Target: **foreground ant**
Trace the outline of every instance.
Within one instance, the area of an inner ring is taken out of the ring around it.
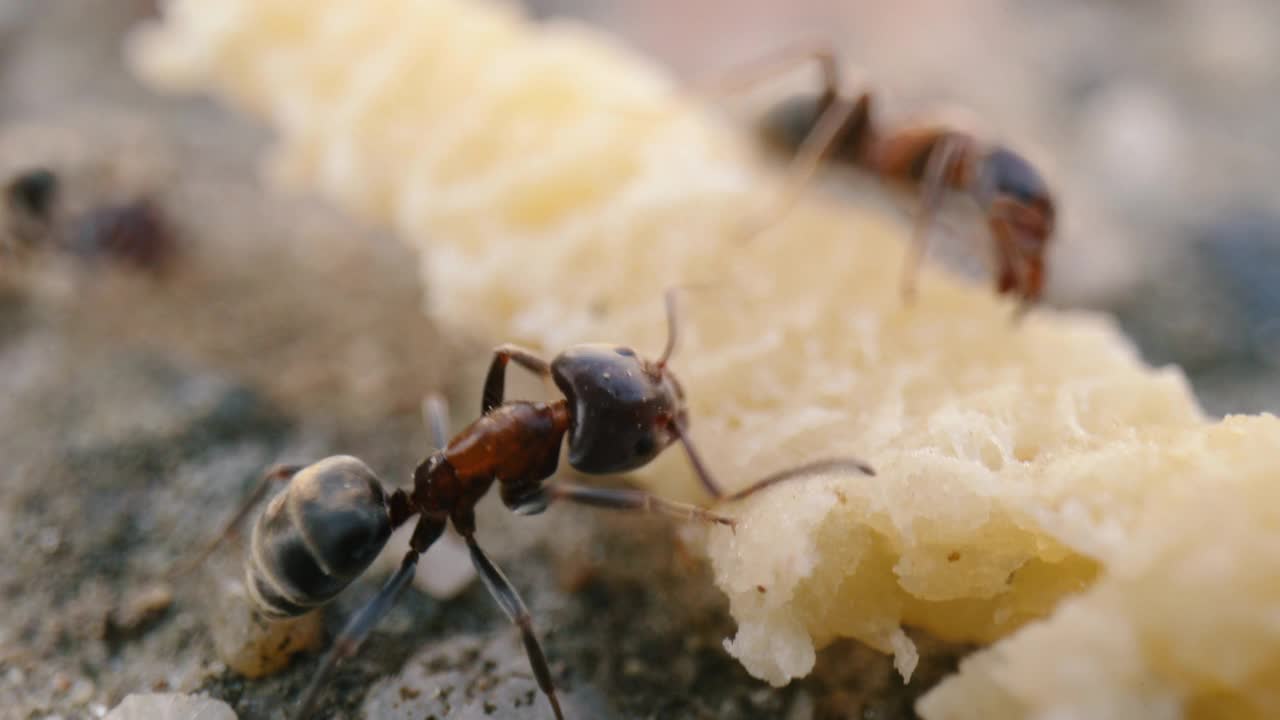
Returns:
[[[986,216],[997,261],[996,287],[999,294],[1015,294],[1026,307],[1040,299],[1045,279],[1045,251],[1056,221],[1054,203],[1046,182],[1024,157],[1001,145],[985,144],[966,132],[944,126],[926,125],[909,126],[887,131],[877,126],[871,115],[872,93],[865,90],[855,97],[842,96],[836,60],[828,48],[801,47],[784,50],[744,67],[723,82],[727,89],[743,88],[806,62],[818,63],[823,79],[823,91],[815,96],[794,97],[777,104],[763,119],[759,132],[769,144],[795,156],[777,215],[786,212],[825,158],[874,173],[879,178],[906,186],[919,194],[922,206],[914,229],[912,256],[905,269],[902,288],[906,299],[914,295],[915,276],[926,253],[928,237],[946,190],[960,191],[973,199]]]
[[[62,223],[62,184],[58,176],[48,169],[36,167],[15,175],[5,184],[4,193],[7,211],[10,251],[21,256],[44,247],[51,247],[90,262],[102,259],[131,266],[156,276],[163,274],[171,265],[177,249],[173,233],[159,208],[149,199],[97,206],[75,216],[70,223]],[[0,255],[6,250],[5,243],[0,243]]]
[[[519,627],[534,676],[558,720],[564,719],[548,665],[521,596],[476,543],[474,507],[497,480],[502,503],[518,514],[536,514],[560,500],[603,508],[656,513],[687,520],[734,526],[734,520],[702,507],[666,500],[640,490],[599,488],[547,480],[556,473],[561,443],[567,435],[569,465],[588,474],[623,473],[646,465],[674,442],[680,442],[702,486],[719,501],[739,500],[787,479],[836,470],[875,474],[869,465],[852,457],[822,460],[774,473],[735,493],[724,493],[690,442],[684,390],[666,365],[675,346],[677,328],[674,295],[667,292],[668,340],[662,356],[653,363],[626,346],[587,344],[572,346],[549,362],[513,344],[497,347],[484,385],[481,417],[446,443],[447,412],[441,399],[433,398],[427,405],[437,449],[414,470],[412,489],[386,492],[372,470],[353,456],[334,456],[306,466],[280,466],[268,472],[259,488],[200,559],[229,534],[273,481],[289,480],[288,489],[273,499],[253,528],[246,568],[249,595],[260,612],[273,617],[295,616],[327,603],[370,565],[393,530],[418,515],[409,550],[396,573],[349,622],[321,664],[300,701],[296,717],[307,718],[328,675],[339,661],[352,655],[408,584],[419,560],[450,523],[466,542],[479,576],[507,617]],[[549,403],[504,400],[505,372],[510,361],[543,378],[551,378],[565,397]]]

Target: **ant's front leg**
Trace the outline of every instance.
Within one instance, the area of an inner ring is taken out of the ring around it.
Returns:
[[[495,348],[493,359],[487,374],[482,396],[482,414],[486,414],[491,410],[503,403],[505,391],[505,371],[509,361],[513,361],[520,366],[544,379],[550,377],[550,365],[536,353],[512,344],[505,344]]]
[[[690,437],[687,428],[676,422],[672,428],[683,448],[694,472],[706,490],[715,498],[722,501],[734,501],[743,499],[769,487],[792,479],[839,470],[852,471],[863,475],[874,476],[875,472],[871,465],[858,458],[850,457],[821,459],[779,471],[757,480],[739,491],[726,494],[713,476]]]

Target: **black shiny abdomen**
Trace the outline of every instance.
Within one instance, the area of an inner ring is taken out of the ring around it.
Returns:
[[[362,462],[350,456],[334,456],[310,465],[293,477],[285,491],[275,497],[254,526],[246,568],[250,594],[261,611],[272,616],[296,616],[333,598],[372,563],[390,535],[390,521],[384,493],[374,473]]]
[[[675,440],[669,425],[679,411],[678,391],[672,382],[629,348],[602,344],[587,344],[572,347],[553,359],[551,370],[555,382],[568,399],[573,412],[569,438],[568,463],[579,471],[599,474],[625,472],[645,465]]]

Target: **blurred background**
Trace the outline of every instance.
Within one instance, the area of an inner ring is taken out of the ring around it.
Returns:
[[[259,185],[258,161],[270,137],[207,99],[158,97],[136,84],[121,62],[120,42],[133,23],[156,12],[155,0],[0,0],[0,179],[35,166],[60,174],[62,212],[78,249],[64,256],[0,257],[0,557],[0,705],[19,717],[98,717],[127,691],[199,688],[231,702],[242,718],[273,717],[315,668],[311,655],[280,677],[249,684],[214,663],[199,587],[169,588],[170,600],[139,614],[138,600],[183,552],[208,539],[264,465],[343,449],[400,479],[427,447],[416,398],[442,386],[462,410],[470,409],[489,339],[438,331],[422,313],[416,259],[387,234],[355,223],[312,198],[278,196]],[[1043,170],[1058,195],[1062,230],[1053,247],[1048,304],[1110,312],[1152,363],[1181,365],[1210,414],[1280,410],[1280,182],[1280,5],[1268,0],[894,0],[528,0],[539,18],[580,18],[613,32],[687,81],[709,77],[798,41],[825,43],[874,91],[886,124],[939,113],[1027,154]],[[608,534],[591,514],[568,536],[498,513],[486,525],[493,548],[550,634],[547,653],[562,660],[592,717],[911,717],[910,702],[964,653],[917,637],[927,655],[915,682],[903,688],[884,657],[839,644],[817,675],[776,692],[747,677],[718,647],[730,628],[704,570],[674,563],[680,547],[662,522],[610,520]],[[478,646],[506,628],[474,585],[455,602],[414,594],[373,639],[380,649],[345,668],[334,713],[356,713],[368,685],[440,638],[471,637]],[[894,211],[872,184],[834,175],[817,190]],[[516,663],[488,679],[511,694],[528,690],[520,650],[489,650]],[[963,261],[964,242],[981,244],[981,227],[959,219],[946,230],[956,241],[938,252]],[[725,98],[725,116],[749,128],[759,104]],[[331,630],[362,596],[357,589],[329,615]],[[780,82],[816,90],[816,73],[799,71]],[[144,237],[155,253],[117,252]],[[12,210],[0,208],[3,229],[14,231]],[[469,678],[496,671],[460,664]]]
[[[1280,304],[1280,141],[1280,6],[1263,0],[1226,0],[1222,2],[1118,0],[906,0],[894,3],[875,0],[619,1],[530,0],[540,15],[584,17],[619,34],[687,79],[707,78],[797,42],[829,45],[848,68],[846,91],[875,91],[883,121],[889,124],[935,115],[958,116],[964,127],[1023,152],[1044,171],[1057,195],[1061,225],[1050,263],[1049,303],[1060,306],[1097,308],[1115,314],[1152,364],[1178,363],[1189,373],[1207,410],[1215,414],[1280,410]],[[811,68],[790,74],[790,90],[818,89],[817,72]],[[961,224],[948,229],[972,239],[982,228]],[[854,202],[874,201],[861,185]]]

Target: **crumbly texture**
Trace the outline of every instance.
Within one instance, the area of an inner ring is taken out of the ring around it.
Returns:
[[[928,718],[958,717],[981,700],[995,717],[1041,717],[1083,701],[1152,712],[1260,706],[1280,664],[1280,646],[1249,630],[1268,622],[1265,580],[1280,572],[1280,560],[1263,553],[1210,552],[1205,570],[1231,580],[1212,603],[1164,565],[1194,548],[1216,548],[1215,523],[1186,520],[1202,505],[1182,498],[1266,491],[1264,453],[1279,429],[1273,416],[1209,423],[1178,372],[1146,368],[1109,322],[1095,315],[1038,310],[1015,325],[1011,305],[926,267],[915,303],[904,304],[898,290],[904,252],[899,229],[862,211],[809,201],[750,244],[742,236],[773,204],[777,180],[732,129],[712,121],[656,71],[599,36],[572,24],[529,25],[512,10],[473,1],[177,0],[165,21],[135,38],[136,66],[156,85],[214,90],[275,126],[281,138],[270,167],[280,181],[321,190],[351,211],[385,222],[421,251],[430,310],[446,324],[553,353],[572,341],[625,341],[656,355],[664,340],[661,292],[683,283],[680,346],[673,365],[688,390],[696,440],[726,487],[820,456],[857,454],[875,464],[878,476],[814,476],[724,509],[741,519],[737,530],[712,529],[701,539],[739,628],[725,646],[753,675],[779,685],[813,670],[817,648],[845,636],[893,654],[902,676],[912,676],[918,649],[902,627],[919,626],[948,641],[1004,642],[991,652],[1039,658],[1013,675],[996,660],[979,659],[920,707]],[[696,500],[699,492],[679,452],[670,452],[636,479],[668,496]],[[1275,523],[1220,516],[1245,548],[1278,542]],[[1238,622],[1240,646],[1203,642],[1227,618]],[[1139,598],[1160,598],[1162,612],[1148,612]],[[1144,638],[1117,655],[1125,632]],[[1240,500],[1222,511],[1246,513],[1254,504]],[[1155,682],[1165,705],[1145,703]],[[1078,682],[1032,682],[1059,674]],[[1199,618],[1206,634],[1186,632]]]

